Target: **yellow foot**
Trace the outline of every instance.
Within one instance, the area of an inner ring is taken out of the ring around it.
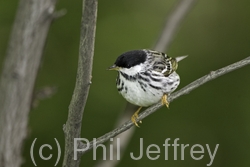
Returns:
[[[169,104],[167,96],[167,94],[165,94],[162,96],[161,103],[162,101],[162,105],[166,105],[167,108],[169,108]]]
[[[131,120],[138,128],[140,126],[137,124],[138,114],[140,111],[142,107],[141,107],[132,115]],[[138,121],[141,123],[142,123],[142,121]]]

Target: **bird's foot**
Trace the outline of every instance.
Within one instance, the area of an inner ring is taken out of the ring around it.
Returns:
[[[165,94],[162,96],[161,103],[162,101],[162,105],[166,105],[167,108],[169,108],[169,105],[168,98],[167,94]]]
[[[138,128],[140,126],[137,124],[138,114],[140,111],[142,107],[141,107],[132,115],[131,120]],[[139,123],[142,123],[142,121],[139,121]]]

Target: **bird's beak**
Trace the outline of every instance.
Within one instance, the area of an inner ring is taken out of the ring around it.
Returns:
[[[106,70],[117,70],[118,72],[119,69],[120,68],[115,65],[114,65],[110,67]]]
[[[178,62],[186,58],[187,57],[189,56],[187,55],[183,56],[180,56],[175,58],[177,62]]]

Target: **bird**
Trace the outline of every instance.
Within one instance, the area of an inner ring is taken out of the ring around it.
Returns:
[[[169,106],[168,96],[177,88],[180,83],[180,78],[176,71],[178,66],[178,62],[182,60],[187,57],[187,55],[173,58],[164,53],[153,50],[147,49],[141,49],[139,50],[134,50],[128,51],[118,56],[114,64],[107,69],[110,70],[114,70],[118,71],[118,75],[116,79],[116,84],[118,92],[129,102],[139,107],[137,111],[132,115],[131,120],[138,128],[138,115],[142,107],[148,107],[161,101],[162,105],[166,105],[167,109]]]

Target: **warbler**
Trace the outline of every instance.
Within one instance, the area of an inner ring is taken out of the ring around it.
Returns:
[[[142,107],[147,107],[157,103],[161,101],[163,105],[169,106],[168,96],[177,88],[180,83],[180,78],[176,71],[178,66],[178,62],[182,60],[188,56],[182,56],[174,58],[170,57],[166,54],[161,52],[156,51],[147,49],[140,50],[134,50],[126,52],[120,55],[112,66],[107,69],[114,70],[118,71],[118,75],[116,81],[116,85],[119,93],[129,102],[135,105],[140,106],[138,110],[132,115],[131,120],[138,128],[139,126],[137,122],[138,114]]]

